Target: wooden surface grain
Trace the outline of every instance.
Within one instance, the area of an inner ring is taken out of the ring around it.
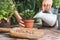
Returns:
[[[44,35],[44,36],[38,39],[25,39],[15,38],[11,38],[8,34],[10,33],[0,33],[0,40],[60,40],[60,30],[54,29],[43,29],[45,34]]]

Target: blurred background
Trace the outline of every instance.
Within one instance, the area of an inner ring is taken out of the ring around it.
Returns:
[[[42,4],[42,0],[13,0],[16,8],[19,13],[19,14],[23,11],[27,9],[29,9],[34,10],[35,14],[39,12],[41,9]],[[55,14],[56,14],[60,13],[60,0],[53,0],[53,3],[51,11]],[[13,23],[10,24],[14,25],[12,24],[16,25],[17,23],[17,22],[14,16],[11,18],[11,22]],[[37,19],[35,19],[35,23],[40,23],[41,21],[41,19],[39,18]]]

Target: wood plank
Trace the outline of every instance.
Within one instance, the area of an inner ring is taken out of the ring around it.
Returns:
[[[8,36],[9,33],[0,33],[0,40],[60,40],[60,32],[56,32],[59,30],[55,31],[55,29],[51,30],[53,29],[43,29],[45,34],[44,36],[38,39],[25,39],[13,38],[9,37],[9,34]]]

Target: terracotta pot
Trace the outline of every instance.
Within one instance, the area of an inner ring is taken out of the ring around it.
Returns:
[[[25,27],[28,28],[33,28],[34,22],[34,20],[24,20]]]

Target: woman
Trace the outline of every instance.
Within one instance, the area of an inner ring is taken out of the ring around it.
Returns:
[[[45,11],[50,11],[52,4],[52,0],[43,0],[42,5],[42,9],[43,13]],[[19,26],[24,27],[26,26],[22,23],[25,23],[23,22],[21,17],[19,15],[17,11],[15,12],[15,16],[19,24]]]

